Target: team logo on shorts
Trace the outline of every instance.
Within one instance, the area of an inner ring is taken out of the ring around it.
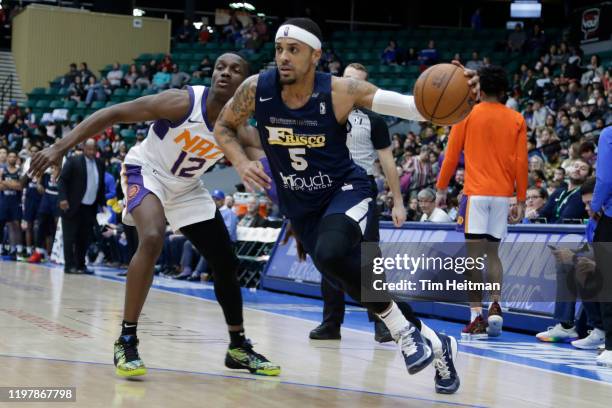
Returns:
[[[457,224],[462,225],[463,225],[464,221],[464,218],[462,216],[458,216],[457,220]]]
[[[128,188],[128,192],[127,196],[128,200],[130,200],[134,198],[139,192],[140,188],[138,185],[132,185]]]

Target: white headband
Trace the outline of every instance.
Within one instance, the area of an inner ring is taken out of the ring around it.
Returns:
[[[315,35],[304,29],[294,25],[288,24],[280,26],[276,34],[275,41],[277,41],[282,38],[290,38],[298,40],[310,46],[314,49],[320,49],[322,45],[320,40]]]

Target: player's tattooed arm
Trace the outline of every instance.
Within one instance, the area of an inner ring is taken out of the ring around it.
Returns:
[[[251,189],[260,188],[269,188],[270,179],[265,173],[260,162],[249,160],[239,135],[239,128],[243,127],[245,123],[255,110],[255,99],[258,77],[259,76],[255,75],[250,77],[242,83],[236,91],[234,95],[226,104],[221,111],[215,125],[214,132],[214,136],[218,144],[224,152],[229,161],[233,164],[246,186]]]

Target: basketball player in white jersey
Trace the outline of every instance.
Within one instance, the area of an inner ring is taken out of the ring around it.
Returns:
[[[128,267],[124,316],[121,335],[115,343],[114,358],[117,375],[127,377],[145,375],[146,369],[138,354],[137,323],[154,275],[154,265],[162,250],[167,219],[173,230],[180,230],[207,260],[213,269],[215,294],[223,310],[230,337],[230,345],[224,362],[228,368],[247,369],[252,373],[263,375],[279,375],[280,367],[254,351],[250,342],[244,335],[241,292],[236,273],[238,265],[225,224],[212,198],[200,180],[200,176],[224,155],[213,138],[213,127],[221,109],[232,96],[240,83],[248,76],[248,64],[239,54],[227,53],[218,58],[213,71],[211,87],[195,86],[182,90],[169,90],[156,95],[147,96],[98,111],[82,122],[65,137],[32,158],[31,173],[38,176],[50,165],[61,162],[62,157],[75,145],[115,124],[154,121],[144,142],[132,148],[126,157],[122,173],[124,194],[128,201],[124,221],[135,224],[139,238],[138,248]],[[242,133],[257,130],[242,127]]]

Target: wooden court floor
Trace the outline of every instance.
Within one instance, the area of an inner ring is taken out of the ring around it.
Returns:
[[[223,365],[227,336],[220,308],[213,302],[156,290],[151,291],[139,328],[140,353],[150,372],[140,380],[127,380],[115,377],[112,362],[113,343],[119,333],[124,293],[124,283],[88,276],[65,276],[60,269],[0,261],[0,387],[55,386],[76,386],[77,401],[70,403],[0,403],[1,407],[181,407],[441,407],[609,407],[612,400],[612,385],[462,353],[457,363],[462,383],[458,394],[448,396],[435,394],[433,386],[433,367],[410,377],[394,346],[376,344],[369,333],[344,329],[342,341],[310,342],[307,335],[314,325],[304,320],[256,310],[245,309],[246,335],[255,341],[256,350],[282,365],[281,377],[265,378],[227,369]]]

